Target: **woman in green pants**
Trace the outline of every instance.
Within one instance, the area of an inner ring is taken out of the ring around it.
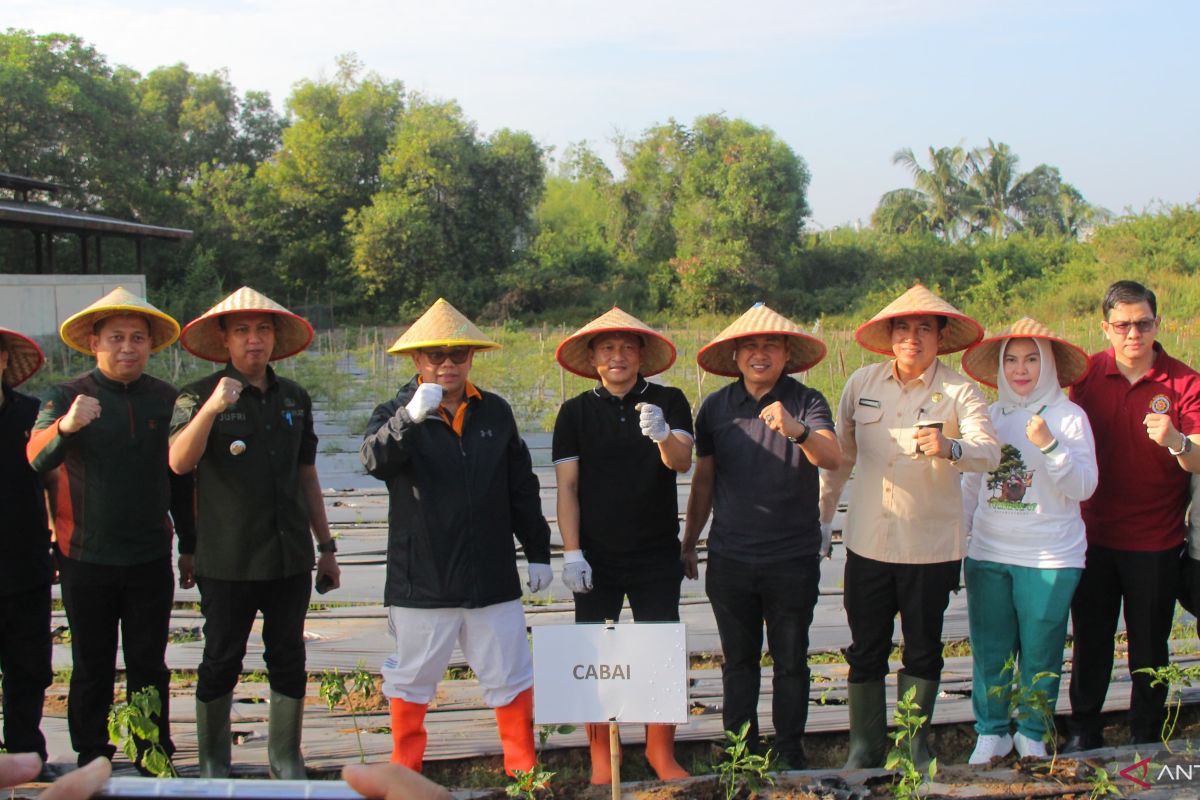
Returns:
[[[1059,677],[1071,600],[1082,571],[1087,543],[1079,505],[1095,491],[1098,477],[1093,434],[1085,412],[1067,399],[1061,388],[1079,380],[1086,370],[1087,358],[1083,350],[1058,337],[1036,321],[1024,318],[1002,333],[978,343],[964,354],[963,369],[978,381],[998,388],[999,399],[988,412],[1002,444],[1001,464],[992,474],[966,473],[962,494],[969,541],[964,566],[974,667],[972,700],[978,737],[969,764],[984,764],[1015,749],[1021,757],[1045,757],[1049,723],[1059,691]],[[1011,735],[1010,700],[1015,668],[1023,692],[1043,692],[1048,707],[1044,713],[1027,693],[1018,705],[1015,735]]]

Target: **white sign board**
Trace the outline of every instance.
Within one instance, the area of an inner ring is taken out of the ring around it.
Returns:
[[[614,719],[621,722],[685,724],[688,720],[687,695],[687,674],[688,664],[685,625],[681,623],[629,623],[610,626],[602,624],[550,625],[533,627],[533,654],[535,681],[535,719],[538,724],[565,723],[601,723]]]

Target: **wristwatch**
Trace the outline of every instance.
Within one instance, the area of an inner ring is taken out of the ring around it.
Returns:
[[[961,443],[957,440],[950,440],[950,453],[949,460],[951,463],[955,463],[961,459],[963,454]]]
[[[1167,448],[1169,453],[1173,456],[1179,457],[1187,453],[1191,450],[1193,443],[1187,435],[1181,433],[1182,439],[1182,443],[1178,451],[1168,446]]]
[[[805,427],[800,436],[787,436],[788,440],[794,444],[801,445],[807,440],[811,432],[811,427],[806,424],[803,420],[797,420]]]
[[[326,542],[318,542],[316,548],[318,552],[324,554],[337,552],[337,546],[335,541],[332,538]]]

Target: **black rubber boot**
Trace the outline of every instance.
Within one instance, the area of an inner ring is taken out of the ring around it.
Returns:
[[[300,749],[303,714],[303,698],[291,698],[273,691],[271,691],[268,738],[268,756],[271,778],[289,780],[305,780],[307,776]]]

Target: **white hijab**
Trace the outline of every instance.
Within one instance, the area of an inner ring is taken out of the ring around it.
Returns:
[[[999,367],[997,375],[997,384],[1000,408],[1006,415],[1018,409],[1025,409],[1035,413],[1044,406],[1050,406],[1066,399],[1059,384],[1056,365],[1053,350],[1047,341],[1037,338],[1031,338],[1039,350],[1040,360],[1040,375],[1037,383],[1031,392],[1023,397],[1017,394],[1008,383],[1004,374],[1004,359],[1008,344],[1016,339],[1032,337],[1014,337],[1005,341],[999,351]]]

